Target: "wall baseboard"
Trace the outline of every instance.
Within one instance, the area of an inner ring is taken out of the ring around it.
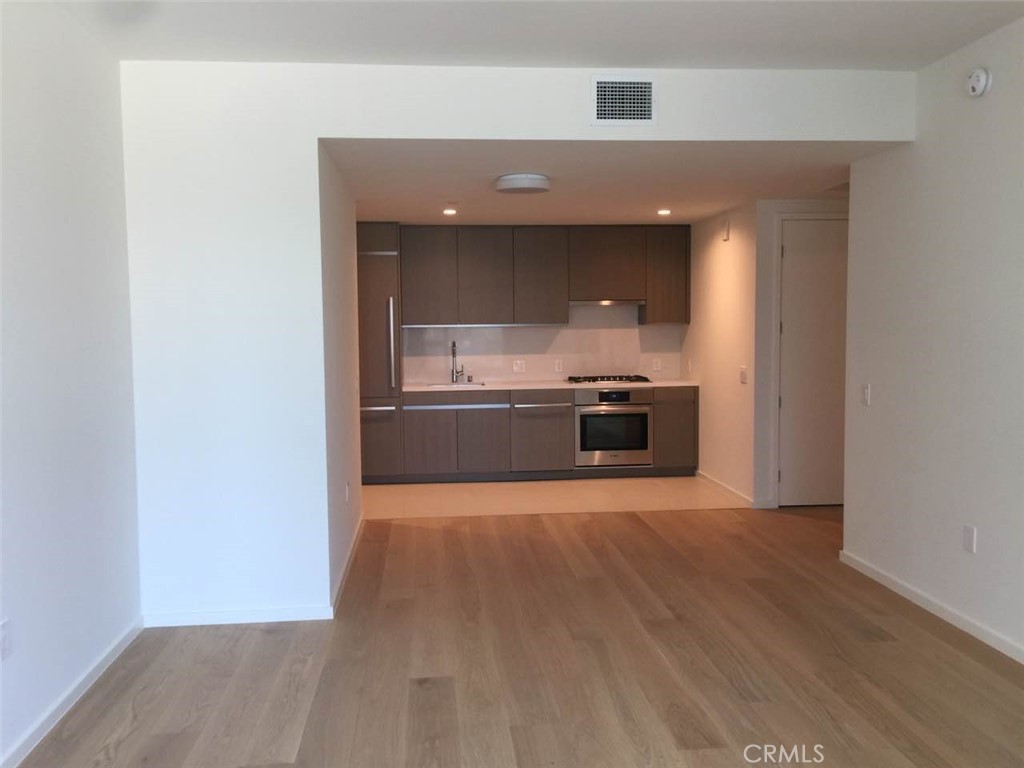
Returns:
[[[1002,634],[980,623],[913,586],[845,550],[841,550],[839,554],[840,561],[887,587],[924,609],[932,613],[995,649],[1019,662],[1024,663],[1024,647]]]
[[[316,605],[314,606],[289,606],[274,608],[243,610],[150,613],[143,616],[144,627],[155,627],[195,626],[229,624],[268,623],[334,619],[332,605]]]
[[[365,517],[361,516],[347,554],[345,566],[336,585],[332,585],[331,599],[332,613],[332,617],[336,616],[338,602],[340,598],[344,585],[348,578],[351,567],[355,558],[356,551],[363,532]]]
[[[716,478],[709,475],[701,470],[697,470],[696,475],[725,489],[731,493],[736,495],[745,500],[749,504],[753,504],[752,498],[742,493],[728,484]]]
[[[67,689],[58,698],[53,704],[3,756],[0,760],[0,768],[15,768],[40,742],[46,735],[68,712],[83,695],[134,640],[142,630],[143,624],[139,618],[121,634],[95,662]]]

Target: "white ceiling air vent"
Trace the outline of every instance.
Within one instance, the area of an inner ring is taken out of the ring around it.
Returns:
[[[593,125],[619,124],[635,124],[652,123],[654,119],[654,82],[648,79],[595,76],[593,80]]]

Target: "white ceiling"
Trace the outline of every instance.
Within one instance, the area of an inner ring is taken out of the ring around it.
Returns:
[[[880,142],[613,142],[393,140],[333,139],[324,142],[357,198],[358,217],[365,220],[392,220],[407,223],[601,223],[693,222],[753,199],[817,196],[839,186],[838,194],[845,194],[849,162],[894,145]],[[508,172],[540,172],[551,176],[552,190],[546,194],[504,195],[493,190],[493,178]],[[440,211],[452,202],[460,213],[455,217],[444,217]],[[672,217],[657,217],[658,208],[672,209]]]
[[[372,2],[172,2],[65,4],[60,11],[97,28],[120,59],[330,62],[381,64],[625,68],[805,68],[915,70],[1024,15],[1024,0],[854,0],[717,0],[661,2],[626,0],[548,2],[544,0],[406,1],[379,0]],[[880,144],[806,143],[777,144],[695,143],[331,141],[331,151],[355,188],[361,217],[426,223],[443,220],[438,211],[449,201],[458,201],[460,222],[654,222],[656,208],[670,207],[675,221],[694,221],[754,198],[817,195],[846,181],[850,161],[886,147]],[[516,171],[541,171],[553,177],[554,191],[540,196],[500,196],[489,187],[495,175]]]
[[[889,0],[727,1],[723,0],[648,2],[641,0],[594,2],[497,1],[445,2],[422,0],[411,2],[187,2],[109,3],[90,6],[95,21],[115,40],[122,57],[268,61],[335,62],[386,64],[656,68],[834,68],[915,70],[1023,15],[1024,2]]]

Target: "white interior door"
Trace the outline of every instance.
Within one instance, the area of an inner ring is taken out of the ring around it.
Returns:
[[[779,505],[826,505],[843,504],[846,310],[847,280],[847,220],[784,220],[781,295],[781,341],[780,356]]]

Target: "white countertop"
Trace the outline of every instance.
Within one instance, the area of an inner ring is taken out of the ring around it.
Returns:
[[[493,390],[533,390],[556,389],[637,389],[655,387],[668,387],[699,386],[696,381],[672,379],[649,382],[619,382],[573,383],[563,380],[540,381],[534,380],[489,380],[480,385],[475,384],[467,385],[438,384],[426,382],[408,382],[403,384],[403,392],[431,392]]]

